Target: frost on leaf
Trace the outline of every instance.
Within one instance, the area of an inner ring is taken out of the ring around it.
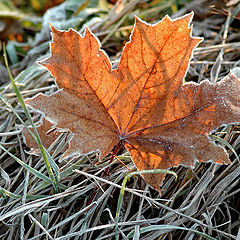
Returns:
[[[36,124],[36,128],[37,130],[43,145],[46,148],[44,149],[48,149],[54,142],[58,138],[61,133],[55,129],[53,128],[53,124],[45,118],[43,118],[40,122]],[[40,150],[38,145],[26,128],[23,128],[22,132],[24,137],[24,140],[25,144],[32,150],[28,153],[35,155],[39,155],[40,154]],[[34,135],[34,131],[32,127],[30,126],[29,125],[29,129]]]
[[[211,161],[219,163],[229,163],[228,155],[224,149],[210,140],[207,136],[212,130],[223,124],[238,122],[240,117],[240,93],[239,71],[237,68],[215,85],[208,81],[204,81],[200,84],[192,83],[183,84],[183,80],[188,68],[193,49],[198,45],[201,39],[191,36],[191,27],[189,26],[193,13],[174,20],[167,16],[160,22],[154,25],[147,24],[137,18],[130,40],[125,46],[117,69],[113,69],[107,55],[100,48],[100,43],[87,27],[84,37],[72,29],[65,31],[60,31],[52,27],[53,39],[51,46],[51,57],[41,62],[53,75],[60,90],[50,96],[40,94],[26,101],[32,108],[41,112],[59,128],[69,129],[73,134],[70,146],[64,157],[76,154],[86,154],[93,151],[101,151],[100,159],[106,156],[118,142],[124,144],[138,170],[165,169],[181,164],[193,167],[195,161]],[[158,190],[164,177],[163,174],[142,175],[148,183]]]

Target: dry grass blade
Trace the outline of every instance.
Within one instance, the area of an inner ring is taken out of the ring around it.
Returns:
[[[106,157],[103,162],[99,163],[97,153],[92,153],[83,157],[76,156],[63,161],[61,157],[70,136],[62,132],[49,148],[56,166],[56,175],[59,181],[59,192],[55,194],[41,156],[30,155],[29,149],[24,143],[19,126],[22,122],[31,125],[26,118],[11,84],[7,83],[0,87],[1,100],[0,105],[0,225],[0,239],[26,239],[30,240],[41,239],[91,239],[106,240],[115,239],[115,235],[117,203],[125,176],[131,171],[135,171],[129,155],[122,147],[116,155],[122,161],[123,165],[115,159],[109,164],[110,156]],[[140,176],[135,175],[127,181],[121,207],[119,211],[119,219],[117,233],[118,239],[153,239],[160,238],[165,240],[176,239],[188,240],[193,239],[221,239],[232,240],[240,238],[239,218],[240,168],[238,159],[240,152],[240,129],[238,124],[230,126],[223,126],[212,134],[217,143],[222,146],[228,151],[232,164],[228,166],[217,166],[210,163],[196,163],[194,170],[180,166],[173,169],[178,175],[177,181],[174,176],[168,175],[161,188],[161,195],[150,187]],[[239,20],[218,14],[211,15],[206,9],[205,5],[214,2],[203,0],[199,1],[195,0],[175,14],[180,16],[190,10],[196,11],[194,26],[199,26],[193,36],[205,36],[205,41],[197,47],[190,65],[190,69],[185,80],[199,82],[211,76],[216,82],[224,76],[235,66],[240,66]],[[123,4],[123,8],[118,5],[111,11],[101,10],[99,15],[93,14],[87,15],[87,23],[97,16],[99,22],[90,26],[101,39],[105,39],[104,49],[113,56],[114,66],[118,65],[122,42],[127,41],[133,23],[134,15],[139,15],[146,20],[156,20],[178,6],[175,1],[126,1],[117,1]],[[57,89],[52,78],[48,72],[39,65],[35,64],[16,76],[15,81],[18,88],[24,99],[31,97],[40,92],[50,95]],[[45,42],[33,48],[18,67],[17,71],[34,62],[37,55],[43,57],[49,43]],[[228,16],[236,17],[239,5],[230,5]],[[39,121],[40,115],[30,111],[34,124]],[[224,1],[215,1],[222,5]],[[215,64],[216,68],[211,68]]]

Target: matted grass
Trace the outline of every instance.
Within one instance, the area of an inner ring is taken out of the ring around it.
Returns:
[[[36,54],[29,54],[16,69],[24,69],[15,78],[15,89],[10,82],[0,87],[1,100],[0,131],[0,195],[0,239],[134,239],[237,239],[240,235],[239,231],[240,221],[240,189],[239,185],[240,167],[238,158],[240,150],[239,125],[225,126],[217,130],[211,137],[228,150],[232,164],[227,166],[208,163],[197,163],[193,170],[182,166],[172,169],[178,176],[177,181],[173,175],[168,175],[163,184],[161,195],[150,187],[138,174],[129,177],[129,173],[136,170],[129,155],[124,148],[120,150],[113,162],[109,163],[111,156],[107,156],[103,162],[99,163],[97,153],[75,157],[62,161],[60,159],[69,135],[63,132],[50,147],[51,158],[44,159],[43,155],[36,156],[29,154],[29,149],[25,146],[21,133],[23,123],[30,125],[30,120],[19,103],[19,97],[28,98],[39,92],[50,94],[57,90],[53,79],[47,70],[36,64]],[[199,82],[208,77],[212,81],[217,81],[227,74],[234,66],[238,66],[240,58],[239,21],[222,15],[209,15],[201,19],[197,13],[193,35],[204,34],[206,39],[195,51],[186,80]],[[133,1],[127,3],[125,13],[120,14],[116,19],[112,17],[111,12],[102,14],[102,21],[95,25],[96,34],[105,42],[104,49],[113,55],[112,59],[117,63],[122,47],[122,42],[127,40],[131,27],[131,16],[136,14],[145,19],[160,20],[159,13],[171,12],[175,5],[169,1],[164,1],[160,4],[156,1]],[[28,109],[34,123],[39,121],[40,115]],[[45,52],[41,52],[39,46],[32,47],[32,52],[39,53],[40,58],[44,56]],[[190,10],[183,8],[173,14],[176,16]],[[237,13],[238,4],[229,10],[233,15]],[[198,5],[194,5],[198,1],[193,1],[191,6],[197,10]]]

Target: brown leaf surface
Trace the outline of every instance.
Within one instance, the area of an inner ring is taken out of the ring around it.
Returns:
[[[108,154],[117,143],[122,142],[131,154],[132,159],[139,171],[158,168],[165,169],[180,164],[192,166],[196,160],[203,161],[213,161],[219,163],[229,163],[228,155],[223,148],[213,143],[206,135],[220,125],[239,121],[240,114],[239,101],[240,83],[237,77],[237,70],[231,73],[221,81],[214,85],[208,81],[204,81],[200,84],[191,83],[183,84],[183,79],[187,70],[193,49],[197,46],[201,39],[192,37],[189,23],[193,14],[191,13],[173,21],[167,16],[160,22],[154,25],[146,24],[137,18],[130,42],[126,43],[118,68],[113,70],[106,54],[100,48],[100,44],[94,35],[87,28],[84,38],[72,29],[68,31],[59,31],[52,27],[53,37],[53,43],[51,43],[51,57],[42,62],[55,78],[58,86],[61,90],[50,96],[40,94],[26,102],[31,106],[42,112],[55,123],[57,127],[69,129],[74,135],[69,150],[64,154],[67,156],[78,153],[83,154],[98,150],[102,153],[101,158]],[[159,189],[164,176],[160,174],[142,176],[155,188]]]
[[[57,138],[60,134],[60,133],[56,131],[52,131],[53,124],[45,118],[43,118],[41,123],[40,121],[36,127],[37,130],[43,145],[46,148],[44,149],[48,149],[51,145]],[[37,143],[33,138],[26,128],[23,128],[22,132],[24,137],[24,141],[26,145],[30,148],[31,148],[31,152],[30,153],[35,155],[39,155],[40,153],[39,147]],[[34,133],[34,131],[32,127],[30,126],[29,125],[29,130]]]

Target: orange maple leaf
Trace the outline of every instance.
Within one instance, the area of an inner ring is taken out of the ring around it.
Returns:
[[[182,82],[188,68],[193,49],[201,42],[200,38],[192,37],[190,23],[193,13],[174,20],[167,16],[160,22],[154,25],[147,24],[137,18],[130,40],[125,46],[117,69],[113,69],[107,55],[100,48],[100,43],[87,27],[84,38],[72,29],[68,31],[60,31],[52,27],[53,37],[53,43],[51,43],[51,57],[41,62],[53,75],[60,90],[50,96],[40,94],[31,99],[27,100],[27,104],[44,113],[46,117],[55,123],[56,127],[69,129],[73,134],[70,147],[63,157],[75,154],[87,154],[93,151],[101,151],[100,159],[107,155],[117,144],[124,144],[138,170],[165,169],[181,164],[193,167],[195,161],[213,161],[219,163],[230,163],[227,152],[208,138],[207,134],[220,125],[239,121],[240,115],[239,99],[240,83],[236,75],[239,70],[230,73],[226,78],[215,84],[205,80],[200,84]],[[159,190],[164,174],[146,174],[142,177],[156,189]]]

